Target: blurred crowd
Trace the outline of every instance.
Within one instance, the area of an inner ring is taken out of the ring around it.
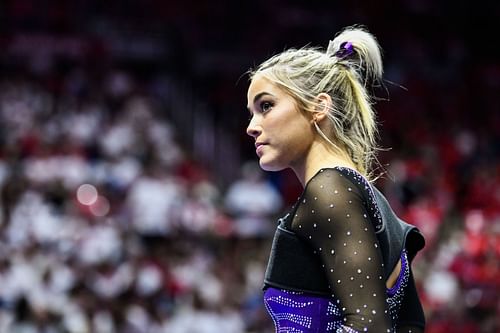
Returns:
[[[364,21],[379,38],[386,53],[386,88],[376,92],[382,146],[379,171],[383,176],[376,182],[401,218],[419,227],[426,237],[427,246],[414,262],[414,271],[427,318],[427,332],[488,333],[500,331],[500,145],[500,116],[499,109],[500,65],[487,36],[468,33],[462,19],[485,32],[498,9],[486,7],[479,17],[472,8],[455,2],[405,1],[395,10],[389,2],[362,5],[354,2],[332,5],[321,10],[292,1],[285,7],[281,0],[250,4],[227,1],[226,6],[154,1],[140,2],[75,2],[76,12],[60,2],[44,2],[44,11],[39,11],[33,0],[17,0],[0,4],[0,81],[0,333],[118,332],[131,333],[271,333],[274,327],[262,304],[262,281],[275,222],[297,198],[301,188],[291,172],[265,174],[259,171],[250,139],[246,137],[245,82],[234,83],[252,64],[287,45],[324,44],[342,25]],[[251,12],[274,27],[254,26]]]
[[[263,324],[262,304],[259,300],[265,253],[272,226],[269,218],[282,207],[282,200],[276,189],[266,182],[256,165],[249,163],[243,169],[242,177],[224,195],[203,167],[190,160],[175,138],[175,128],[161,113],[162,104],[149,93],[139,93],[134,87],[133,78],[125,73],[111,71],[102,82],[92,82],[100,93],[90,100],[71,91],[78,84],[71,74],[64,83],[57,98],[36,80],[21,76],[1,80],[0,85],[0,168],[1,172],[0,275],[0,332],[241,332]]]

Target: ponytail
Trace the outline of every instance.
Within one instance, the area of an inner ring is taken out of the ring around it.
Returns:
[[[359,26],[353,26],[345,29],[330,42],[325,52],[317,48],[289,49],[271,58],[262,64],[254,71],[249,74],[251,79],[257,74],[261,74],[282,88],[295,98],[300,108],[305,111],[311,111],[318,107],[316,97],[321,93],[327,93],[332,99],[333,103],[327,115],[330,121],[325,133],[319,126],[315,126],[318,133],[324,139],[337,151],[347,153],[354,163],[359,172],[363,174],[369,179],[373,179],[372,164],[376,159],[377,141],[378,137],[376,119],[369,92],[374,85],[381,80],[383,71],[380,47],[374,36]]]

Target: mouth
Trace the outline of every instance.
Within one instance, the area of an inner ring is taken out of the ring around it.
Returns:
[[[265,143],[261,142],[256,142],[255,145],[256,149],[257,148],[260,146],[265,145]]]
[[[267,143],[257,142],[255,143],[256,151],[256,152],[259,157],[262,153],[262,150],[263,148],[266,144]]]

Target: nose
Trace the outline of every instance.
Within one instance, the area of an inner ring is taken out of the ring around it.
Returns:
[[[256,138],[260,135],[261,131],[261,129],[259,125],[258,126],[256,118],[257,117],[253,116],[248,126],[246,131],[248,135],[254,138]]]

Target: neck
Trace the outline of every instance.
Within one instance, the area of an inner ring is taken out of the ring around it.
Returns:
[[[340,166],[347,167],[357,170],[356,166],[346,152],[336,152],[329,144],[322,141],[323,142],[315,142],[312,144],[310,149],[303,161],[298,162],[291,166],[292,169],[298,178],[304,188],[304,186],[320,169],[329,168]]]

